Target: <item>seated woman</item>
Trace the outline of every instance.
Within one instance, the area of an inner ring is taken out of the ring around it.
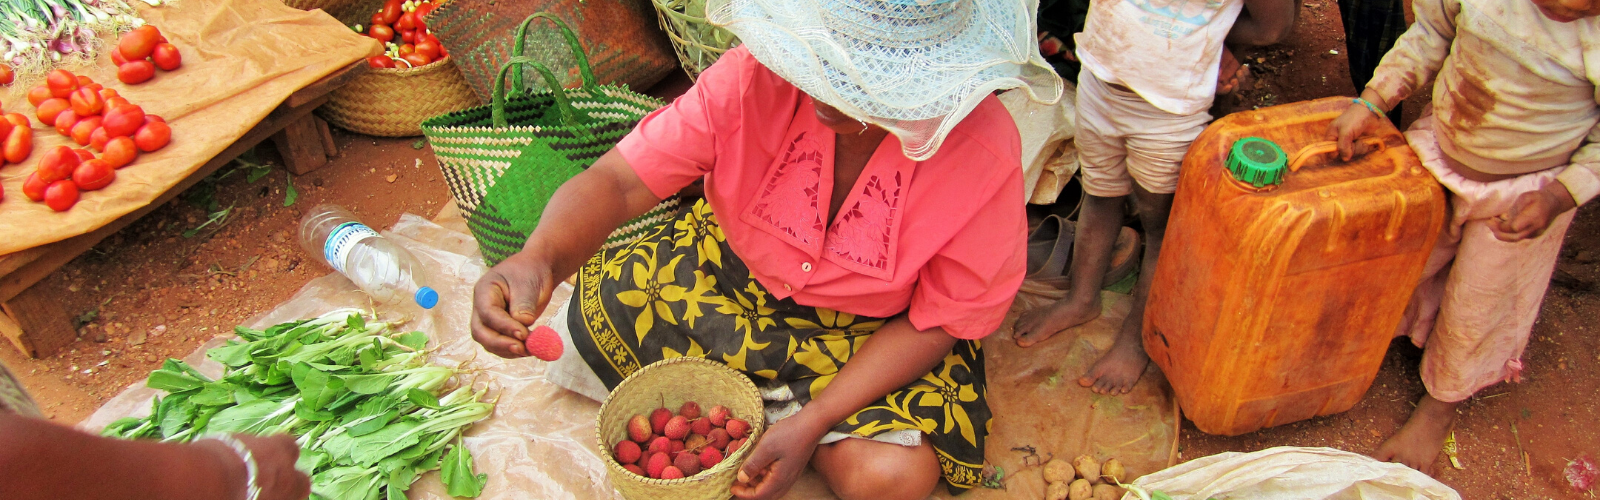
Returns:
[[[596,399],[637,369],[666,357],[697,356],[720,361],[751,376],[768,400],[769,427],[744,466],[733,492],[742,498],[776,498],[785,492],[810,462],[842,498],[925,498],[943,477],[956,492],[979,484],[989,419],[979,339],[998,328],[1024,276],[1026,227],[1018,131],[993,92],[1018,86],[1044,102],[1059,98],[1063,85],[1037,53],[1030,1],[988,0],[764,2],[712,0],[711,20],[730,29],[745,45],[728,52],[674,103],[648,116],[613,150],[557,191],[523,250],[491,269],[476,286],[473,335],[486,350],[505,357],[526,356],[523,340],[561,279],[577,273],[577,292],[554,324],[576,351],[549,366],[549,378]],[[706,199],[631,245],[595,254],[610,231],[702,177]]]

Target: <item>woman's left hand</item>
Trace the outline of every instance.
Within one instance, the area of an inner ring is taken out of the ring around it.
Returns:
[[[1550,182],[1542,189],[1521,194],[1513,203],[1507,213],[1497,217],[1489,222],[1488,226],[1497,239],[1508,242],[1515,242],[1539,237],[1545,232],[1556,217],[1576,207],[1576,202],[1563,183],[1557,182]]]
[[[763,500],[780,498],[788,491],[804,470],[814,453],[819,441],[828,431],[828,427],[811,423],[803,413],[779,421],[766,430],[739,471],[737,480],[732,486],[733,496],[745,500]]]

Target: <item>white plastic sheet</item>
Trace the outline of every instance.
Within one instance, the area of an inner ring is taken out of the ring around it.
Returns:
[[[1150,490],[1159,490],[1177,499],[1326,500],[1460,500],[1460,495],[1449,487],[1423,473],[1400,464],[1381,462],[1366,456],[1329,448],[1276,447],[1251,453],[1229,452],[1201,458],[1139,478],[1132,484]],[[1135,500],[1139,497],[1130,492],[1122,499]]]

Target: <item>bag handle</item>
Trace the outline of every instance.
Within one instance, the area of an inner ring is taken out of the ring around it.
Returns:
[[[530,65],[541,74],[556,102],[556,108],[560,112],[562,123],[568,126],[576,127],[585,121],[572,104],[564,89],[551,71],[544,65],[529,57],[518,56],[512,58],[503,64],[495,79],[491,97],[491,120],[494,127],[503,128],[509,125],[505,115],[506,97],[505,81],[508,71],[514,67],[518,67],[517,75],[521,74],[521,65]]]
[[[1288,171],[1297,172],[1305,162],[1316,156],[1338,152],[1338,141],[1323,141],[1310,144],[1303,147],[1292,157],[1288,164]],[[1357,149],[1352,159],[1360,157],[1372,152],[1386,150],[1386,145],[1381,137],[1367,137],[1355,141],[1355,146],[1367,145],[1366,149]]]
[[[523,57],[526,36],[529,27],[537,19],[547,19],[554,23],[560,30],[573,54],[579,69],[584,89],[594,89],[598,84],[586,54],[578,38],[568,25],[556,15],[546,12],[540,12],[530,16],[522,22],[516,33],[512,50],[512,58]],[[520,91],[528,91],[524,85],[522,71],[513,74],[513,86]]]

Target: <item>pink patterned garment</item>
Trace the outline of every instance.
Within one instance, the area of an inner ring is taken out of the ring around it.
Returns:
[[[899,140],[889,135],[877,149],[831,223],[826,219],[832,193],[835,134],[817,120],[811,98],[760,64],[743,48],[735,48],[705,72],[687,94],[646,118],[617,148],[653,193],[666,197],[703,176],[707,198],[733,249],[760,282],[779,299],[792,297],[798,303],[878,318],[905,313],[919,330],[941,327],[957,338],[980,339],[998,328],[1024,276],[1026,227],[1018,132],[1010,115],[994,97],[988,97],[954,128],[933,158],[919,163],[904,157]]]

